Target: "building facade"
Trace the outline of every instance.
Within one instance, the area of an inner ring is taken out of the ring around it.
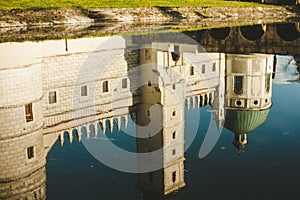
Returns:
[[[235,54],[213,53],[206,53],[196,44],[189,41],[149,41],[141,43],[144,36],[134,36],[128,39],[117,37],[111,41],[107,38],[92,38],[64,41],[51,41],[44,43],[24,43],[19,45],[7,44],[12,53],[1,60],[0,73],[1,80],[0,117],[0,199],[46,199],[46,155],[59,137],[62,146],[66,137],[71,143],[75,136],[80,141],[84,133],[86,138],[96,138],[98,133],[112,133],[115,123],[120,131],[122,120],[126,126],[130,116],[136,123],[136,141],[137,153],[152,154],[159,153],[157,157],[150,156],[148,160],[138,160],[137,166],[142,167],[146,164],[156,163],[159,169],[138,174],[138,184],[143,190],[165,195],[173,192],[185,186],[184,169],[184,160],[185,110],[211,105],[216,126],[220,129],[223,125],[235,133],[234,145],[241,149],[247,142],[246,134],[256,128],[266,120],[271,105],[273,56],[258,54],[244,56]]]

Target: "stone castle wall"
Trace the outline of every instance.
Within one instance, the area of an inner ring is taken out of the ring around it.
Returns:
[[[18,199],[34,195],[38,197],[45,197],[44,189],[39,192],[40,188],[45,188],[45,169],[43,170],[42,175],[38,172],[46,165],[43,137],[43,113],[42,94],[41,63],[20,67],[4,69],[0,70],[1,83],[0,114],[0,156],[0,199]],[[32,112],[30,120],[26,118],[25,106],[31,104]]]

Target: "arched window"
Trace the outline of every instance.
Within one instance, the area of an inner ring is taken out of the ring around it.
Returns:
[[[104,81],[103,84],[103,92],[108,92],[108,81]]]
[[[241,94],[243,91],[243,76],[234,76],[234,92],[237,94]]]

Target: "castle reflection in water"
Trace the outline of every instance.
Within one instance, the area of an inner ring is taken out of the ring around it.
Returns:
[[[65,133],[72,143],[74,135],[80,141],[83,133],[88,138],[97,137],[98,132],[112,132],[114,127],[126,129],[129,120],[133,120],[137,123],[136,132],[136,148],[138,153],[150,153],[159,149],[163,149],[161,157],[155,162],[160,162],[162,168],[151,172],[138,174],[138,186],[146,191],[150,191],[163,195],[171,193],[185,186],[184,171],[184,151],[185,109],[198,109],[210,104],[216,126],[221,129],[223,125],[233,133],[233,145],[240,150],[246,146],[248,133],[254,130],[266,120],[272,104],[272,82],[274,66],[274,55],[260,54],[244,54],[206,53],[201,47],[182,36],[176,36],[176,41],[169,38],[175,38],[174,34],[170,34],[165,41],[140,43],[144,36],[104,38],[89,38],[85,39],[50,41],[38,43],[29,42],[4,44],[6,51],[2,54],[0,70],[0,122],[0,199],[46,199],[46,156],[58,138],[63,146]],[[153,161],[138,160],[131,165],[142,166]],[[64,49],[67,41],[69,49]],[[144,125],[149,132],[145,132]]]

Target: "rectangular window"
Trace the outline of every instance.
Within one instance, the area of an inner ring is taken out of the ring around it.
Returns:
[[[57,96],[56,91],[50,91],[49,93],[49,97],[48,101],[49,99],[49,104],[52,104],[57,102]]]
[[[27,148],[27,157],[28,159],[32,159],[34,156],[34,148],[35,147],[31,146]]]
[[[151,115],[151,114],[150,110],[147,110],[147,116],[150,117]]]
[[[176,149],[173,149],[172,151],[172,155],[175,155],[176,153]]]
[[[176,62],[178,61],[180,57],[179,46],[177,45],[174,46],[174,50],[175,51],[171,52],[172,59],[175,63]]]
[[[204,74],[205,72],[205,64],[202,65],[201,73]]]
[[[26,104],[25,107],[25,112],[26,122],[34,121],[33,120],[33,116],[32,103],[28,103],[30,104]]]
[[[270,84],[271,80],[270,82],[271,78],[271,74],[267,74],[265,77],[265,89],[268,94],[270,90]]]
[[[212,71],[215,72],[216,70],[216,63],[213,63],[212,66]]]
[[[122,79],[122,88],[127,88],[127,78],[123,78],[125,79]]]
[[[103,84],[103,92],[108,92],[109,88],[108,90],[108,81],[104,81]]]
[[[152,85],[151,81],[148,81],[148,86],[150,87]]]
[[[172,182],[175,183],[176,179],[176,171],[172,172]]]
[[[87,85],[83,85],[85,86],[81,86],[81,96],[87,96]]]
[[[175,130],[172,134],[172,139],[175,139],[176,137],[176,132]]]
[[[194,66],[191,66],[190,69],[190,74],[191,76],[194,75]]]

